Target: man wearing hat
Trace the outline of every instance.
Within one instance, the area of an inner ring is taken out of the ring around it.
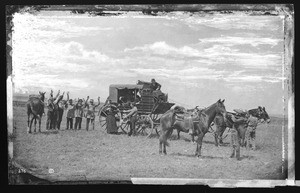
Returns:
[[[58,92],[55,98],[53,98],[53,90],[51,90],[49,99],[48,100],[47,109],[48,107],[47,117],[46,126],[46,130],[53,129],[55,129],[56,124],[55,123],[56,120],[54,120],[55,118],[55,102],[58,97],[60,93],[60,89]]]
[[[66,115],[67,121],[66,130],[70,129],[68,128],[73,129],[73,119],[75,116],[75,106],[72,99],[69,99],[69,92],[67,92],[67,103],[65,105],[65,109],[67,112],[67,117]]]
[[[236,118],[235,116],[231,114],[231,119],[233,123],[233,128],[230,129],[231,138],[230,141],[231,146],[232,150],[232,154],[231,154],[230,158],[234,158],[232,157],[236,156],[237,160],[240,160],[240,134],[238,128],[241,124],[243,124],[247,123],[247,115],[249,114],[246,114],[246,117],[240,117]]]
[[[151,81],[150,88],[153,90],[160,90],[161,89],[161,85],[157,82],[156,83],[155,79],[152,79]]]
[[[250,149],[250,145],[252,145],[252,150],[255,150],[256,148],[255,138],[256,128],[258,124],[259,121],[257,117],[254,117],[254,116],[250,114],[249,118],[248,119],[248,125],[245,136],[246,144],[246,149],[248,150]]]
[[[75,130],[77,130],[77,127],[79,131],[81,128],[82,119],[83,115],[84,112],[83,112],[86,105],[86,104],[82,99],[78,99],[78,100],[75,106]],[[87,101],[89,98],[90,97],[87,97]]]
[[[129,123],[130,121],[130,133],[129,131],[128,136],[131,136],[133,133],[135,136],[136,132],[135,124],[137,120],[137,112],[138,110],[136,106],[136,103],[130,103],[131,110],[130,108],[130,110],[126,110],[123,112],[130,112],[123,118],[125,119],[129,118],[130,119]]]
[[[91,122],[93,130],[94,130],[94,126],[95,126],[94,122],[95,118],[95,108],[99,106],[100,104],[100,97],[98,97],[98,102],[97,106],[95,103],[94,105],[94,100],[92,99],[90,99],[90,104],[87,103],[87,100],[85,105],[87,109],[86,118],[86,129],[88,132],[89,126],[89,122]]]

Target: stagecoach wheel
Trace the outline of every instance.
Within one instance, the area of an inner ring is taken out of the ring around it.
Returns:
[[[154,128],[156,132],[156,133],[159,137],[159,130],[158,130],[160,123],[160,118],[159,114],[150,114],[150,116],[153,122]]]
[[[147,139],[152,134],[154,126],[153,121],[149,115],[141,115],[138,120],[136,125],[137,133],[140,133],[147,136]]]
[[[128,122],[127,121],[119,123],[121,125],[117,126],[122,130],[124,134],[128,134],[130,130],[130,126]]]
[[[105,127],[106,130],[105,124],[106,126],[106,117],[107,115],[105,111],[101,111],[99,117],[99,121],[101,128]]]

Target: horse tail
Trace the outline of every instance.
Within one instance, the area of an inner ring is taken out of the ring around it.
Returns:
[[[166,142],[165,140],[164,144],[169,147],[170,145],[167,140]]]
[[[28,101],[26,105],[27,109],[27,114],[28,116],[31,112],[31,106],[29,102]]]
[[[167,138],[166,133],[162,133],[159,138],[160,143],[161,143],[169,147],[171,145],[167,142]]]

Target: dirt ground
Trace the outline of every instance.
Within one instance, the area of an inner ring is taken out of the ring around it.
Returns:
[[[287,133],[287,127],[282,118],[277,118],[271,117],[271,123],[258,126],[257,131],[257,151],[248,151],[244,148],[241,148],[242,161],[238,161],[228,157],[230,156],[229,135],[224,141],[226,145],[219,147],[215,146],[212,134],[208,133],[205,135],[202,149],[202,159],[197,159],[194,155],[196,144],[191,143],[189,134],[181,133],[181,139],[176,139],[176,131],[174,131],[167,151],[168,155],[162,157],[158,153],[158,138],[155,133],[149,138],[142,136],[135,136],[129,137],[125,134],[115,135],[111,135],[106,133],[104,128],[100,128],[98,119],[96,119],[96,129],[87,131],[83,129],[79,131],[69,130],[65,130],[66,122],[65,113],[60,131],[46,131],[45,127],[46,123],[46,116],[42,120],[42,133],[27,134],[27,121],[26,108],[21,106],[14,106],[14,119],[15,133],[16,137],[14,143],[14,160],[18,163],[39,176],[52,181],[101,180],[128,180],[132,177],[163,178],[192,178],[215,179],[245,179],[249,180],[258,179],[284,179],[284,174],[282,171],[282,126]],[[82,128],[85,128],[85,119],[83,119]],[[287,141],[286,134],[283,140]],[[284,156],[287,157],[286,151]]]

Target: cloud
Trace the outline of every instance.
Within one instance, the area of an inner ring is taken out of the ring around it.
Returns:
[[[148,53],[151,52],[152,54],[159,55],[169,55],[183,57],[191,57],[200,56],[200,52],[196,49],[194,49],[188,46],[184,46],[179,48],[177,48],[173,46],[168,45],[166,42],[162,41],[160,42],[155,42],[152,44],[147,44],[141,47],[127,48],[123,49],[125,53],[129,52],[140,52],[140,51]]]
[[[44,38],[52,40],[62,38],[68,38],[86,36],[92,36],[96,35],[99,31],[103,31],[114,30],[110,27],[90,26],[80,26],[74,22],[74,18],[70,17],[69,19],[62,19],[61,17],[49,16],[46,17],[41,15],[36,16],[31,14],[26,13],[20,14],[22,13],[15,13],[13,20],[14,26],[13,30],[15,31],[22,30],[26,32],[30,32],[32,40],[39,37],[41,41]]]
[[[225,36],[227,37],[211,38],[202,38],[198,40],[202,43],[214,43],[223,44],[227,46],[241,45],[245,44],[249,44],[255,47],[261,45],[266,44],[268,45],[275,46],[280,42],[284,40],[271,38],[253,37],[243,37]]]
[[[130,70],[139,74],[143,74],[149,76],[153,76],[155,73],[155,76],[159,76],[168,78],[174,80],[179,80],[177,79],[183,80],[187,80],[191,81],[195,80],[195,81],[203,79],[211,79],[215,80],[223,76],[224,72],[225,71],[216,71],[216,70],[203,67],[193,67],[191,68],[182,68],[181,70],[171,69],[160,68],[158,69],[146,69],[142,68],[132,69]]]
[[[279,22],[284,20],[279,16],[277,17],[271,16],[250,16],[246,13],[222,14],[214,13],[213,15],[205,14],[193,14],[192,16],[188,15],[190,14],[175,13],[166,16],[166,19],[173,20],[179,20],[187,25],[193,29],[199,30],[198,26],[204,26],[211,27],[222,30],[233,30],[231,29],[240,30],[264,30],[275,31],[279,30],[283,31],[282,23]]]

